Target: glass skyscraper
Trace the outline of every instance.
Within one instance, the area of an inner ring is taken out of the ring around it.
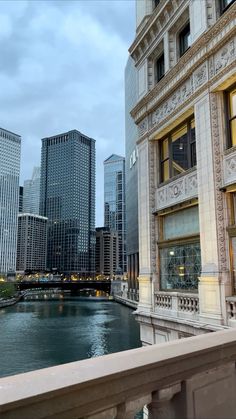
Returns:
[[[112,231],[118,231],[119,239],[119,267],[123,273],[126,272],[127,267],[126,258],[126,227],[125,204],[125,158],[114,154],[113,154],[104,161],[104,223],[105,227],[109,227]]]
[[[0,128],[0,273],[5,274],[9,272],[15,272],[16,266],[17,227],[19,204],[19,186],[20,164],[21,138],[20,136],[4,129]]]
[[[25,213],[29,213],[38,215],[39,213],[40,190],[40,167],[34,167],[33,172],[31,179],[26,180],[24,181],[23,198],[23,212]]]
[[[40,207],[40,214],[49,218],[48,220],[47,268],[66,274],[76,273],[84,277],[90,276],[95,274],[95,157],[95,140],[88,137],[75,130],[68,132],[51,137],[42,139],[41,170]]]

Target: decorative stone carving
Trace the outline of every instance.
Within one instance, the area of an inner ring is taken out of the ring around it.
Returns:
[[[139,137],[140,137],[147,131],[148,127],[148,121],[147,117],[141,121],[138,125],[138,129]]]
[[[232,40],[221,49],[220,50],[214,57],[215,67],[215,74],[216,74],[228,65],[231,61],[235,59],[235,49],[234,40]]]
[[[153,273],[156,273],[156,246],[155,225],[155,216],[153,215],[153,211],[155,207],[155,159],[154,161],[155,153],[154,143],[149,143],[149,175],[150,189],[149,193],[150,205],[150,226],[151,254],[151,268]]]
[[[224,185],[228,185],[236,182],[236,150],[234,150],[234,151],[224,157],[223,163],[224,169]]]
[[[172,112],[179,106],[185,102],[192,93],[193,91],[192,81],[192,77],[190,77],[174,94],[170,96],[170,98],[158,107],[156,111],[152,114],[152,124],[157,124],[166,117]]]
[[[200,87],[206,82],[207,82],[207,62],[204,62],[193,74],[194,86],[194,90],[198,89]]]
[[[217,101],[217,95],[212,93],[210,97],[211,103],[212,139],[213,143],[213,162],[215,177],[215,187],[216,209],[216,215],[218,246],[218,252],[219,270],[220,272],[227,271],[226,242],[227,244],[226,232],[224,220],[224,208],[223,195],[220,189],[222,185],[222,169],[220,141],[221,141],[219,134],[219,123]]]
[[[160,188],[156,189],[156,204],[155,211],[163,209],[171,205],[174,205],[187,200],[197,197],[198,193],[197,172],[195,171],[193,172],[187,173],[179,179],[174,180],[166,185],[161,186]]]

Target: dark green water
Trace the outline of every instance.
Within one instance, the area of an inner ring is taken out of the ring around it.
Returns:
[[[82,301],[28,302],[22,302],[14,306],[0,310],[0,377],[16,374],[47,367],[134,348],[141,346],[139,338],[139,327],[130,309],[114,302],[92,301]]]

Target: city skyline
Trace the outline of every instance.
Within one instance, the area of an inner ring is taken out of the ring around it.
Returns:
[[[2,62],[0,70],[0,82],[5,88],[1,94],[5,105],[0,114],[2,126],[21,135],[22,141],[21,175],[20,184],[30,177],[34,166],[38,166],[40,162],[40,154],[41,138],[50,136],[57,132],[78,129],[97,140],[97,157],[96,166],[98,190],[96,196],[96,226],[102,226],[103,219],[103,162],[107,155],[114,153],[124,155],[125,146],[124,135],[124,69],[128,54],[128,48],[134,38],[135,2],[131,0],[121,2],[91,1],[43,2],[15,2],[1,1],[0,24],[0,42],[2,53]]]

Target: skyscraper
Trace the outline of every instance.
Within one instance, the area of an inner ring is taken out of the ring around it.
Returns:
[[[118,231],[119,237],[119,268],[125,273],[127,268],[126,257],[126,229],[125,206],[125,158],[114,154],[113,154],[104,161],[104,225],[114,231]]]
[[[24,181],[23,202],[23,213],[39,214],[40,189],[40,167],[34,167],[31,179],[29,179]]]
[[[14,272],[16,267],[17,226],[17,221],[19,206],[19,185],[20,163],[21,137],[18,135],[4,129],[0,128],[0,273],[5,274],[8,272]]]
[[[18,229],[17,252],[17,260],[16,267],[17,271],[24,271],[28,270],[35,271],[44,271],[46,267],[46,255],[47,233],[47,219],[48,218],[33,214],[21,213],[18,216]]]
[[[76,273],[84,277],[94,275],[95,271],[95,141],[76,130],[73,130],[68,132],[51,137],[42,139],[41,170],[40,207],[40,214],[49,218],[48,220],[47,268],[59,271],[65,274]]]
[[[101,274],[111,278],[115,275],[119,264],[119,236],[117,231],[112,231],[107,227],[100,227],[96,229],[96,276]]]
[[[24,188],[23,186],[19,186],[19,213],[22,213],[23,209],[23,198]]]
[[[138,136],[138,129],[131,116],[130,112],[137,102],[137,71],[135,67],[133,59],[129,56],[125,71],[125,135],[126,157],[126,222],[127,228],[126,235],[127,257],[128,290],[131,298],[132,294],[137,300],[138,296],[138,286],[139,264],[139,251],[138,228],[138,166],[137,162],[138,156],[136,143]]]

